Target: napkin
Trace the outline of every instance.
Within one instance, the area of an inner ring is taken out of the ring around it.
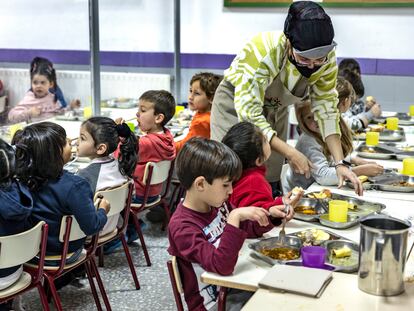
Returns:
[[[274,265],[271,269],[259,283],[259,287],[269,289],[275,289],[319,298],[328,284],[329,284],[332,279],[332,271],[310,268],[293,266],[283,265]]]

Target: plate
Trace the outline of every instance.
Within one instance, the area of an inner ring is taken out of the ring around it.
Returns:
[[[335,267],[335,271],[338,271],[350,273],[354,272],[358,270],[359,262],[359,245],[353,241],[347,240],[333,240],[335,241],[329,241],[325,242],[322,246],[326,248],[328,252],[327,255],[327,263],[332,266]],[[333,249],[339,249],[345,246],[351,249],[351,255],[348,260],[339,258],[334,258]]]
[[[348,212],[347,221],[345,222],[334,222],[329,220],[329,214],[326,214],[320,215],[319,220],[322,225],[332,228],[337,229],[346,229],[354,226],[358,224],[359,224],[359,216],[354,214],[353,215]]]

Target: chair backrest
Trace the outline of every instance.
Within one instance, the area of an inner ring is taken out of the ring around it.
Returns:
[[[18,234],[7,236],[0,237],[0,269],[8,268],[28,262],[30,260],[38,254],[40,250],[42,239],[43,226],[45,225],[45,221],[40,221],[36,226],[24,232]]]
[[[167,266],[173,291],[174,297],[176,302],[177,310],[182,311],[180,310],[184,310],[183,303],[181,297],[182,292],[183,294],[183,289],[180,275],[177,260],[175,256],[174,256],[167,262]]]
[[[94,201],[98,200],[98,195],[102,195],[105,199],[109,201],[111,208],[107,215],[109,217],[113,215],[119,215],[124,208],[127,202],[131,182],[126,182],[120,186],[109,189],[99,191],[95,193]]]
[[[69,240],[67,241],[73,241],[81,239],[86,237],[86,234],[83,232],[78,223],[74,217],[70,215],[66,215],[62,217],[59,236],[59,241],[64,244],[64,241],[67,225],[70,217],[71,221],[71,224],[69,234]]]
[[[169,161],[165,160],[167,161],[153,162],[147,162],[144,173],[143,179],[142,181],[144,185],[146,185],[148,181],[148,177],[150,173],[150,185],[158,184],[162,183],[168,179],[172,161]]]
[[[290,167],[290,165],[288,164],[284,164],[282,167],[280,178],[280,181],[282,189],[284,194],[287,194],[288,190],[287,189],[288,185],[287,180],[287,174]]]

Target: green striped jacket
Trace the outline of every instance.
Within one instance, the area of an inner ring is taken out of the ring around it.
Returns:
[[[234,103],[239,120],[248,121],[258,126],[270,141],[275,132],[267,121],[263,114],[263,106],[265,90],[279,73],[286,88],[291,91],[300,79],[300,73],[292,63],[286,61],[284,67],[280,69],[286,49],[286,38],[284,34],[277,31],[261,33],[253,38],[234,59],[230,67],[225,72],[224,79],[235,86]],[[338,99],[336,88],[337,68],[335,52],[333,49],[328,55],[328,63],[322,66],[320,70],[312,74],[308,80],[310,88],[310,96],[312,103],[312,110],[318,123],[323,138],[333,134],[340,134],[339,121],[339,113],[337,109]]]

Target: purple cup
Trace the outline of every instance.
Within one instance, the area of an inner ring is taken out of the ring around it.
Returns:
[[[326,255],[327,253],[327,249],[320,246],[306,246],[301,248],[301,252],[302,262],[303,266],[316,268],[320,268],[324,267]]]

